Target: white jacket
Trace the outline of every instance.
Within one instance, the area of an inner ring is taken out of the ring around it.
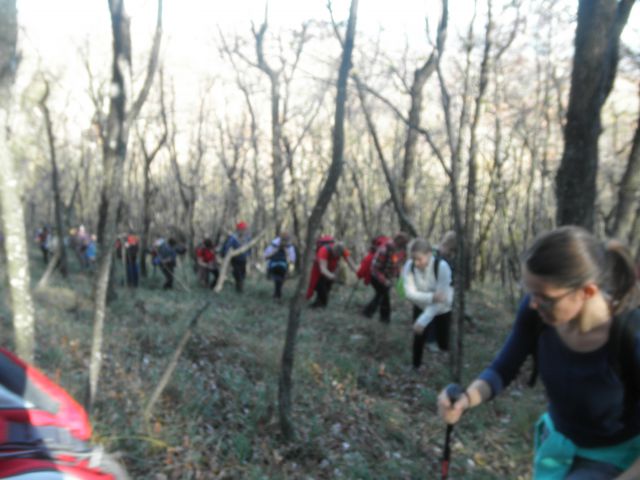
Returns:
[[[437,280],[435,274],[436,256],[432,254],[428,264],[424,270],[414,267],[413,260],[409,260],[405,265],[402,272],[404,287],[406,298],[419,308],[423,309],[423,313],[418,318],[416,322],[423,326],[427,326],[435,316],[451,311],[453,299],[454,290],[452,286],[452,271],[447,261],[441,258],[438,268],[438,273]],[[436,291],[440,291],[445,292],[446,300],[441,303],[434,303],[433,296]]]

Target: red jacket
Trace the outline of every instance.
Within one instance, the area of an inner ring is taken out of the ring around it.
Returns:
[[[214,251],[203,246],[196,249],[196,256],[198,260],[204,263],[208,264],[212,263],[216,261],[216,256]]]

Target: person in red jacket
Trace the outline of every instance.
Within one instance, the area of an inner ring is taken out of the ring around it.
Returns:
[[[218,279],[219,271],[214,246],[212,240],[206,237],[203,242],[196,250],[196,257],[198,269],[198,278],[200,283],[203,287],[214,288]],[[213,276],[211,282],[209,280],[209,275]]]
[[[391,240],[389,237],[384,236],[380,235],[372,239],[368,252],[361,262],[356,275],[360,279],[362,279],[365,285],[369,285],[371,281],[371,265],[376,252],[379,248]]]
[[[305,298],[310,299],[316,292],[316,298],[310,307],[315,308],[319,307],[323,308],[327,306],[330,292],[332,285],[336,278],[336,272],[340,259],[344,258],[347,264],[355,274],[357,269],[348,249],[347,250],[342,242],[337,242],[322,246],[317,250],[315,260],[312,269],[309,286]]]
[[[393,241],[389,242],[378,248],[372,262],[371,269],[371,284],[375,291],[375,294],[371,301],[364,307],[363,314],[370,319],[379,308],[380,316],[380,321],[384,323],[389,323],[391,315],[390,290],[399,275],[402,267],[406,258],[406,248],[409,241],[409,236],[402,231],[394,236]]]

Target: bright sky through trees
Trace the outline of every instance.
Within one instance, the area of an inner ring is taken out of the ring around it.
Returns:
[[[22,58],[16,87],[18,92],[26,89],[38,71],[43,71],[57,79],[60,88],[54,88],[51,101],[66,112],[68,120],[80,128],[86,128],[88,112],[92,110],[87,93],[88,77],[83,61],[83,56],[90,58],[96,79],[108,79],[111,59],[111,35],[107,0],[18,0],[19,42]],[[175,85],[178,111],[194,111],[202,93],[214,78],[228,85],[233,82],[233,73],[229,64],[219,53],[220,31],[228,41],[237,36],[251,43],[251,23],[259,25],[264,18],[265,0],[164,0],[164,34],[161,58],[170,79]],[[367,0],[361,3],[358,14],[358,31],[356,49],[367,53],[378,38],[385,51],[399,58],[407,44],[410,55],[426,57],[431,49],[425,33],[425,18],[428,18],[432,38],[440,13],[440,0]],[[269,5],[269,34],[276,36],[282,32],[284,38],[308,19],[326,23],[330,19],[326,0],[270,0]],[[155,19],[156,0],[127,0],[126,6],[131,22],[134,70],[141,73],[150,47]],[[451,56],[454,44],[465,31],[473,13],[473,0],[449,0],[450,25],[445,56]],[[640,37],[640,8],[634,8],[623,36],[625,41],[637,44]],[[334,18],[343,23],[348,15],[349,0],[333,0]],[[566,16],[573,17],[577,8],[577,1],[566,0]],[[567,53],[572,50],[573,31],[567,31]],[[319,61],[323,62],[334,53],[324,50]],[[479,17],[486,11],[486,2],[479,2]],[[495,0],[494,12],[499,12],[503,0]],[[480,19],[476,25],[477,34],[481,34],[483,23]],[[338,42],[329,42],[329,47],[339,52]],[[543,0],[530,0],[523,11],[535,4]],[[498,22],[508,24],[509,19],[499,16]],[[248,43],[246,51],[253,55],[252,46]],[[213,91],[226,98],[219,89]],[[276,42],[268,42],[272,49]]]

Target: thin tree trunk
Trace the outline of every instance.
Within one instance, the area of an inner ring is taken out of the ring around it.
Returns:
[[[635,208],[638,202],[640,189],[640,118],[639,118],[626,168],[621,181],[618,192],[618,200],[612,212],[611,226],[609,230],[609,236],[620,238],[626,242],[630,242],[632,233],[635,213]]]
[[[474,276],[473,261],[475,257],[476,216],[477,160],[478,143],[477,132],[486,90],[488,85],[490,51],[492,47],[492,33],[493,27],[492,4],[491,0],[489,0],[486,24],[484,46],[479,78],[479,87],[475,100],[474,111],[470,127],[469,154],[467,166],[467,184],[466,201],[464,217],[465,239],[465,249],[466,255],[464,267],[465,271],[465,288],[469,289]]]
[[[407,215],[403,208],[401,198],[397,190],[395,183],[393,179],[380,142],[378,137],[377,132],[364,98],[364,88],[357,75],[352,75],[356,84],[359,97],[363,113],[364,113],[370,135],[372,139],[381,164],[391,197],[393,205],[400,221],[401,227],[415,237],[418,237],[418,231],[413,222]]]
[[[344,121],[347,92],[347,82],[349,73],[354,42],[358,0],[352,0],[345,38],[343,44],[343,53],[338,76],[337,85],[336,108],[334,120],[332,160],[328,175],[309,218],[304,252],[302,273],[299,279],[290,306],[285,343],[282,354],[280,379],[279,384],[279,414],[281,430],[286,441],[291,441],[294,436],[294,427],[291,417],[291,403],[292,377],[295,355],[296,338],[300,323],[300,317],[304,299],[303,294],[310,271],[315,245],[314,239],[328,205],[335,190],[343,168],[344,138]]]
[[[264,36],[268,27],[266,9],[265,7],[265,18],[259,30],[253,30],[256,44],[256,54],[258,62],[258,68],[266,74],[269,79],[270,85],[271,119],[272,174],[273,182],[273,220],[276,231],[280,229],[281,217],[280,219],[279,200],[280,196],[283,192],[284,183],[283,182],[283,159],[281,143],[282,126],[280,116],[280,72],[273,69],[267,62],[264,55]]]
[[[65,224],[63,220],[63,207],[61,199],[59,181],[59,173],[57,163],[55,141],[50,113],[47,106],[47,102],[50,91],[48,81],[45,80],[45,92],[39,102],[39,105],[44,117],[49,147],[51,166],[52,185],[56,225],[56,229],[61,238],[64,238],[64,232],[66,231]],[[59,254],[59,263],[56,265],[59,269],[61,274],[66,278],[68,271],[66,249],[63,241],[58,244]]]
[[[131,124],[137,116],[148,95],[157,66],[162,27],[162,0],[158,0],[156,29],[144,84],[130,110],[126,112],[127,100],[123,68],[131,63],[129,21],[124,10],[124,0],[109,0],[113,39],[112,89],[115,93],[111,96],[103,147],[104,163],[104,182],[102,191],[99,230],[101,248],[97,268],[95,284],[95,306],[87,407],[90,411],[95,401],[102,362],[102,348],[107,296],[116,232],[117,209],[120,203],[129,129]]]
[[[8,134],[11,123],[9,117],[12,93],[12,86],[18,61],[16,54],[17,32],[18,30],[16,4],[15,0],[0,0],[0,181],[2,217],[2,226],[5,238],[4,244],[6,256],[16,349],[18,355],[28,362],[33,362],[35,349],[34,326],[34,308],[30,290],[30,275],[23,207],[20,197],[21,184],[8,143]]]
[[[146,154],[145,159],[143,177],[143,198],[142,221],[142,225],[143,227],[140,242],[141,246],[140,251],[140,265],[141,275],[144,279],[148,276],[147,265],[147,253],[150,244],[149,237],[151,220],[150,211],[151,196],[150,181],[150,162],[147,161]]]
[[[448,18],[448,0],[442,0],[442,11],[437,34],[436,45],[429,57],[421,67],[415,70],[413,82],[410,91],[410,106],[408,118],[407,135],[405,142],[401,181],[399,187],[399,193],[402,209],[408,218],[413,218],[414,204],[411,194],[415,181],[414,168],[416,160],[416,147],[419,133],[414,126],[419,126],[422,112],[423,93],[424,85],[436,69],[442,55],[446,38]],[[402,231],[411,232],[412,226],[406,224],[404,217],[400,217],[400,223]]]
[[[196,326],[200,317],[210,305],[211,301],[206,301],[197,311],[190,321],[188,325],[161,378],[149,399],[143,411],[143,418],[148,421],[150,417],[153,408],[158,399],[167,385],[178,363],[180,356],[192,334]]]

